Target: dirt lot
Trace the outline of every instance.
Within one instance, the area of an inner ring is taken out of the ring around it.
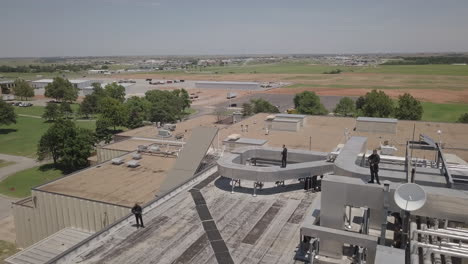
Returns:
[[[168,74],[167,76],[160,74],[137,74],[121,76],[115,76],[115,78],[156,78],[196,80],[229,81],[247,81],[270,82],[287,82],[293,84],[293,87],[273,89],[262,93],[294,94],[305,90],[314,91],[320,95],[341,96],[358,96],[363,95],[371,89],[384,89],[386,93],[395,98],[407,91],[417,98],[424,101],[439,103],[450,103],[457,102],[468,103],[468,77],[464,76],[420,75],[387,74],[367,73],[346,73],[344,74],[331,75],[321,74],[225,74],[221,75],[197,74]]]

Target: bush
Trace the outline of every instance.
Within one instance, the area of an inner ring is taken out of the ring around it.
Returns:
[[[328,112],[325,107],[321,104],[320,99],[314,92],[306,91],[303,92],[295,95],[294,100],[295,109],[296,109],[298,113],[302,114],[317,115],[326,115]]]
[[[459,123],[468,123],[468,113],[465,113],[461,115],[458,120]]]
[[[347,97],[342,97],[334,110],[335,114],[342,116],[349,116],[353,115],[356,111],[355,104],[353,100],[351,98]]]
[[[398,105],[398,106],[395,110],[395,117],[402,120],[421,120],[423,113],[423,108],[420,102],[408,93],[403,94],[405,95],[399,96]]]

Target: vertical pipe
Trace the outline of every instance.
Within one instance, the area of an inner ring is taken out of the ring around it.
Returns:
[[[417,234],[413,231],[417,229],[417,225],[415,221],[414,220],[410,222],[410,246],[411,252],[410,250],[411,258],[411,264],[419,264],[419,261],[418,248],[414,246],[417,240]]]

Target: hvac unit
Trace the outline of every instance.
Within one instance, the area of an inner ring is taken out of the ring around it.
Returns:
[[[113,165],[119,165],[123,163],[124,162],[123,158],[114,158],[111,160]]]
[[[132,156],[133,159],[136,160],[140,160],[142,157],[142,155],[137,153],[134,153]]]
[[[139,162],[140,161],[135,160],[131,160],[127,162],[127,166],[133,168],[138,167],[140,165]]]
[[[158,136],[165,138],[171,137],[172,135],[168,130],[160,129],[158,132]]]

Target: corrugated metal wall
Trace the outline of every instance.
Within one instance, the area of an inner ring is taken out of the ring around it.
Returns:
[[[113,158],[121,156],[130,152],[127,151],[117,150],[112,149],[98,148],[97,151],[97,163],[101,163],[112,159]]]
[[[51,193],[34,190],[32,192],[33,201],[29,203],[32,206],[27,206],[19,204],[13,204],[13,210],[17,239],[17,246],[23,248],[31,245],[41,240],[66,227],[71,227],[87,231],[94,232],[98,231],[126,215],[130,213],[130,208],[126,207],[72,197]]]

